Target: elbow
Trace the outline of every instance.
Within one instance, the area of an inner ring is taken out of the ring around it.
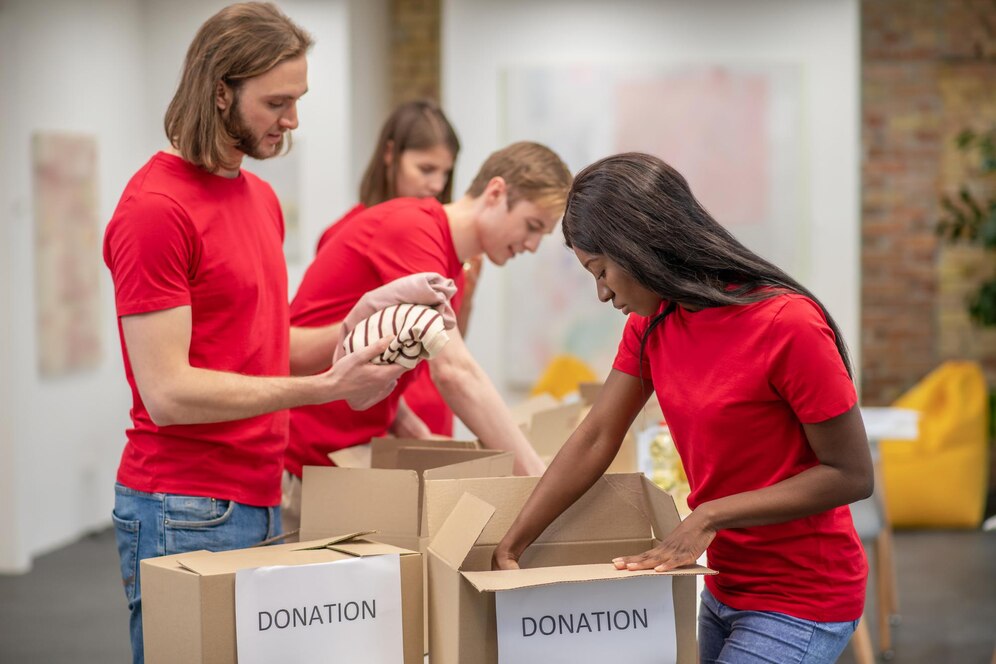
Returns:
[[[182,419],[177,405],[174,400],[169,397],[165,390],[159,389],[140,393],[145,409],[153,423],[158,427],[165,427],[184,423]]]
[[[858,500],[866,499],[872,496],[874,492],[875,479],[874,472],[867,472],[862,475],[858,484],[857,491],[859,495]]]
[[[430,371],[431,377],[437,388],[447,401],[451,400],[453,395],[467,388],[468,383],[473,374],[473,366],[441,356],[430,361]]]

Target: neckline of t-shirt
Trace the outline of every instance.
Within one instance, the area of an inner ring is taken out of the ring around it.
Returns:
[[[210,172],[188,161],[180,156],[162,150],[157,153],[156,157],[161,159],[176,167],[181,168],[187,172],[198,177],[209,181],[215,186],[234,187],[242,185],[245,181],[245,175],[241,166],[238,173],[235,177],[230,178]]]

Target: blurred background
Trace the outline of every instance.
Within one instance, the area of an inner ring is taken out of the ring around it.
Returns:
[[[992,394],[996,381],[996,5],[989,0],[289,0],[276,3],[317,39],[309,58],[309,86],[289,156],[244,165],[273,183],[285,209],[291,295],[309,262],[319,233],[355,203],[357,186],[381,123],[396,103],[421,96],[439,100],[462,141],[453,192],[463,192],[487,154],[516,139],[546,142],[576,171],[601,156],[630,149],[654,153],[681,169],[706,207],[748,245],[785,268],[819,296],[838,321],[855,360],[862,406],[904,405],[921,411],[920,441],[882,450],[890,484],[903,483],[895,495],[928,495],[932,517],[896,526],[978,532],[993,511]],[[35,560],[109,527],[113,488],[131,397],[123,377],[111,281],[101,258],[101,234],[129,177],[165,142],[161,120],[177,82],[186,48],[200,23],[227,3],[213,0],[0,0],[0,505],[0,575],[27,574]],[[470,348],[510,403],[523,399],[553,357],[566,352],[583,360],[604,378],[623,322],[613,309],[599,306],[589,281],[555,233],[539,251],[502,270],[484,266],[468,338]],[[970,653],[991,653],[996,562],[982,561],[989,636]],[[950,437],[922,440],[925,422],[955,422]],[[127,646],[123,622],[117,639]],[[949,511],[966,515],[944,522]]]

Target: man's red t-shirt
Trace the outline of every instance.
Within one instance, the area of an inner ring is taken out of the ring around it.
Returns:
[[[688,499],[690,508],[724,496],[770,486],[819,464],[803,431],[803,423],[818,423],[842,414],[856,404],[856,392],[834,343],[834,335],[818,305],[801,295],[784,294],[753,304],[712,308],[691,312],[679,307],[649,335],[643,354],[642,378],[651,379],[692,489]],[[779,524],[719,531],[707,550],[708,564],[720,574],[706,578],[707,587],[719,600],[736,609],[772,611],[821,622],[854,621],[863,614],[867,563],[847,505],[818,514]],[[651,320],[634,314],[627,323],[613,368],[640,377],[640,341]]]
[[[445,402],[431,378],[428,371],[421,370],[412,380],[405,391],[404,397],[407,405],[428,427],[435,434],[452,437],[454,428],[454,417],[452,411]],[[368,209],[363,203],[359,203],[348,211],[344,216],[327,228],[318,241],[316,253],[344,227],[344,222]]]
[[[246,170],[231,179],[207,173],[179,157],[161,152],[155,155],[129,182],[104,235],[104,259],[112,274],[126,376],[133,394],[132,422],[116,479],[122,484],[139,491],[214,497],[256,506],[270,506],[280,504],[283,455],[287,443],[287,411],[230,422],[158,427],[152,422],[137,389],[121,329],[120,317],[186,306],[191,306],[191,335],[189,357],[191,366],[248,375],[285,376],[289,374],[289,322],[286,267],[282,247],[284,225],[279,203],[270,186]]]
[[[434,199],[398,198],[370,208],[336,224],[330,240],[323,244],[305,274],[291,306],[291,325],[303,327],[323,326],[342,320],[364,293],[401,277],[430,270],[455,280],[459,290],[451,302],[458,312],[463,286],[462,264],[456,254],[447,217],[441,204]],[[364,411],[354,411],[343,401],[292,409],[290,415],[290,440],[284,466],[296,476],[300,476],[304,465],[329,465],[328,452],[368,442],[374,437],[385,435],[396,413],[399,396],[429,367],[424,362],[403,375],[396,390],[386,399]]]

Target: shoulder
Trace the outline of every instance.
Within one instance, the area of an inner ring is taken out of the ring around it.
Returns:
[[[797,328],[803,326],[827,324],[826,316],[820,306],[813,300],[807,296],[796,293],[785,293],[763,301],[767,306],[761,307],[758,311],[771,321],[772,326],[779,328]]]

